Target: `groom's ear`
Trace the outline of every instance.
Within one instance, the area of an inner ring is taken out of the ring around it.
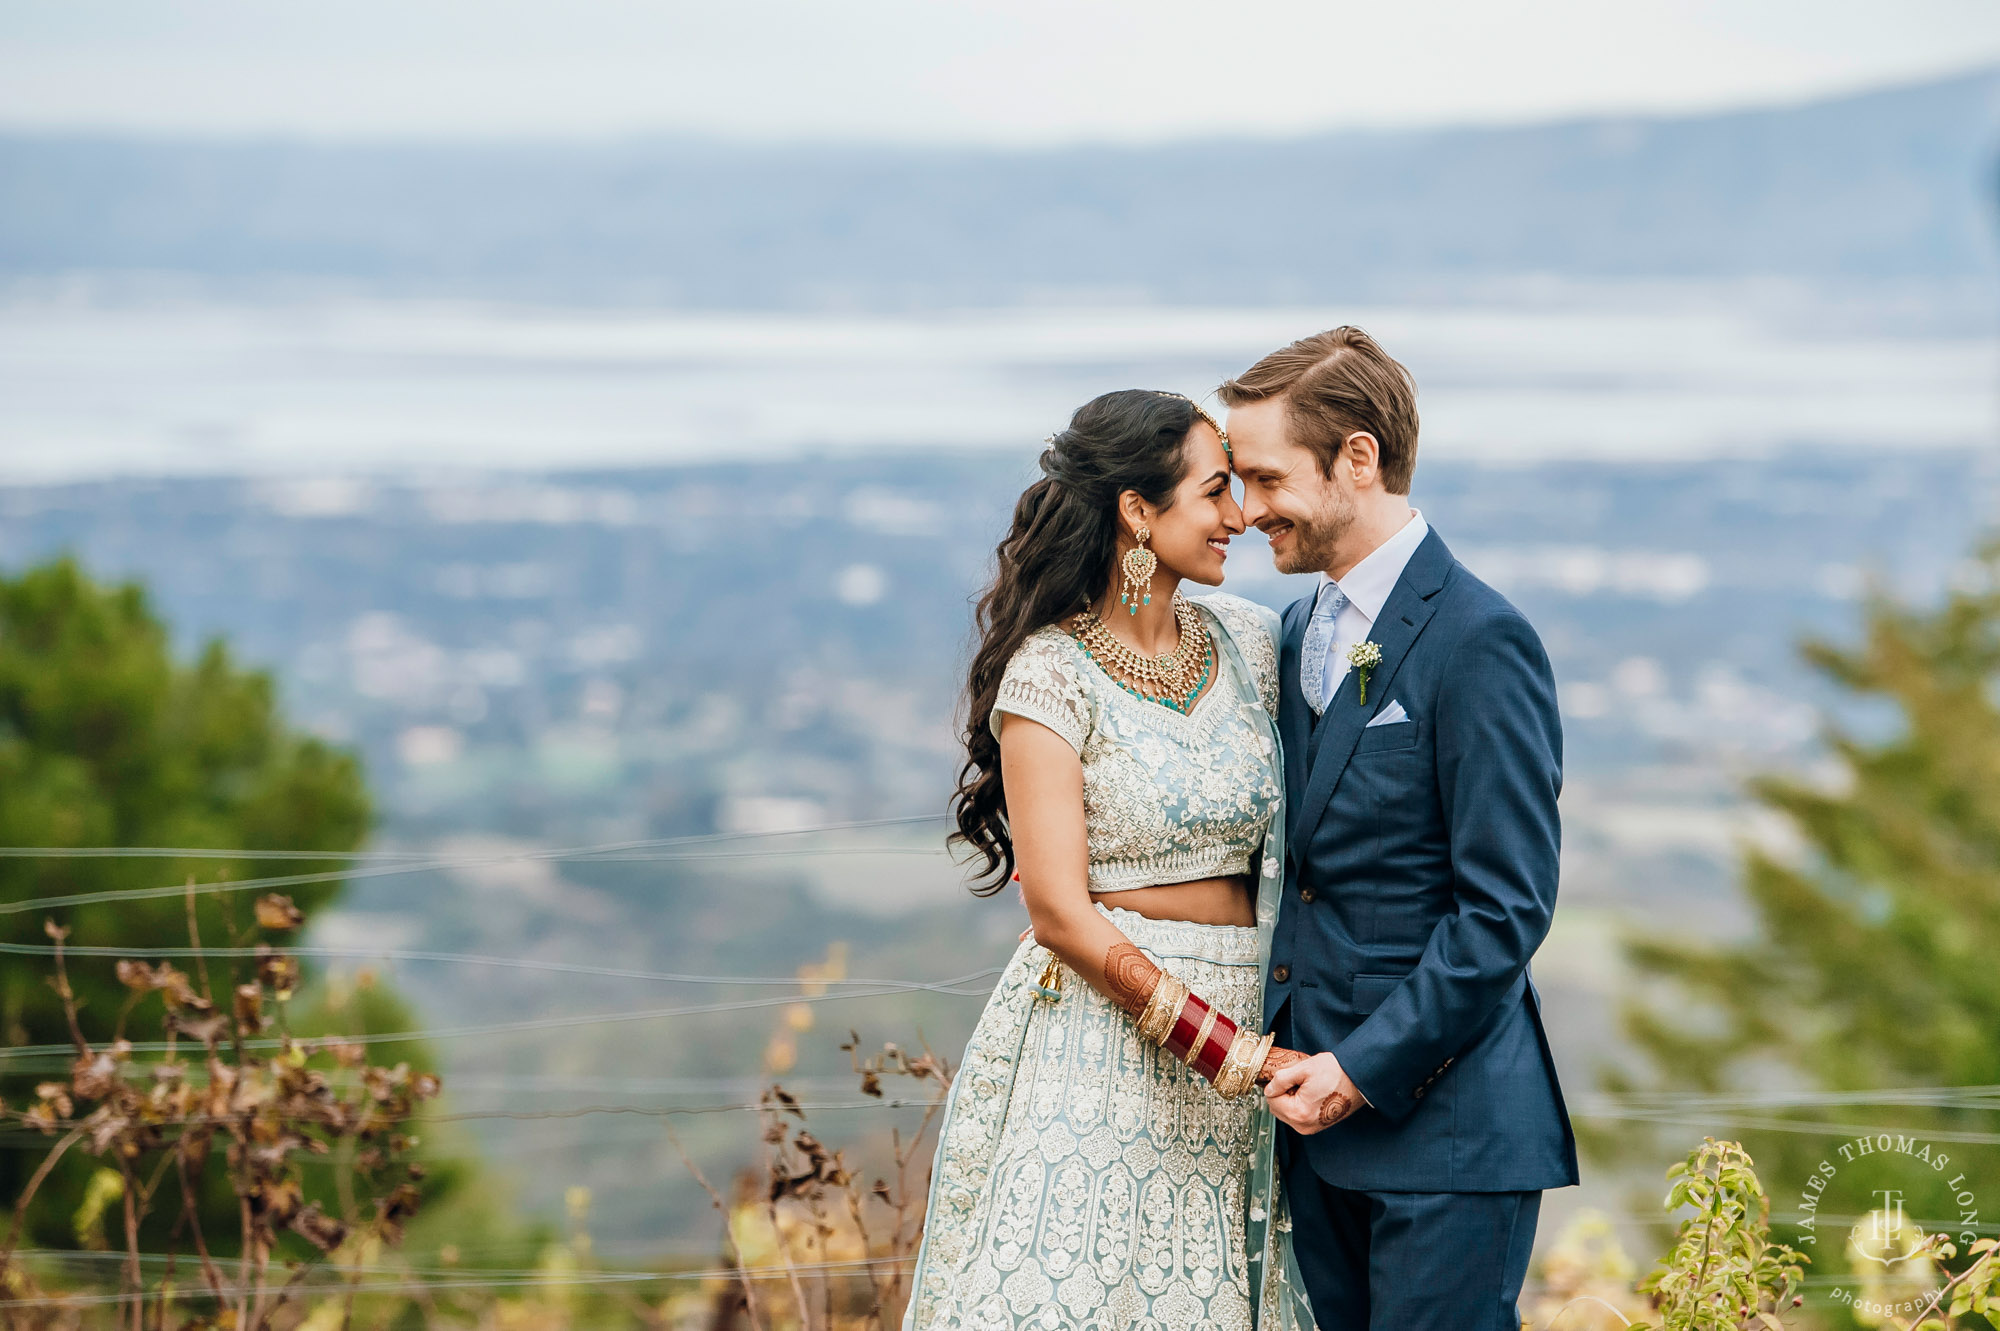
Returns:
[[[1365,489],[1380,482],[1380,445],[1374,435],[1364,431],[1350,433],[1342,442],[1341,459],[1350,469],[1355,489]]]

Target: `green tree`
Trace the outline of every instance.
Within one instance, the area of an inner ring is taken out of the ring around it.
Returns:
[[[1796,1085],[1800,1075],[1826,1091],[1863,1093],[1895,1088],[1988,1087],[2000,1082],[2000,653],[2000,544],[1994,544],[1941,604],[1923,609],[1875,593],[1865,607],[1865,631],[1858,645],[1808,642],[1805,658],[1851,700],[1825,734],[1838,779],[1770,776],[1753,783],[1754,796],[1796,829],[1796,849],[1748,851],[1743,882],[1758,925],[1752,937],[1735,945],[1635,938],[1628,951],[1644,976],[1671,983],[1677,1000],[1628,1005],[1627,1028],[1671,1089],[1721,1090]],[[1865,1211],[1876,1188],[1900,1190],[1911,1218],[1960,1222],[1965,1192],[1987,1199],[1986,1225],[2000,1217],[2000,1151],[1967,1138],[1993,1131],[1990,1111],[1931,1096],[1931,1103],[1886,1104],[1876,1103],[1761,1112],[1766,1127],[1742,1131],[1783,1210],[1799,1210],[1822,1160],[1836,1165],[1846,1212]],[[1928,1135],[1955,1159],[1946,1171],[1921,1168],[1894,1152],[1844,1157],[1840,1148],[1865,1126]],[[1796,1231],[1820,1275],[1847,1267],[1847,1228]]]
[[[16,1046],[64,1043],[68,1037],[61,1008],[49,984],[43,921],[52,918],[70,927],[74,945],[146,949],[187,945],[190,907],[184,894],[86,904],[59,900],[105,891],[336,872],[369,831],[371,809],[357,758],[285,724],[270,675],[238,666],[220,641],[210,641],[190,663],[176,660],[165,628],[138,585],[99,586],[68,558],[0,579],[0,847],[157,847],[325,851],[328,859],[68,858],[28,855],[0,858],[0,910],[55,898],[61,903],[0,914],[0,943],[12,954],[0,959],[0,1043]],[[65,1163],[32,1208],[30,1242],[58,1247],[76,1242],[73,1214],[86,1198],[91,1167],[81,1158]],[[109,958],[76,958],[71,967],[86,1035],[106,1040],[128,995]],[[259,936],[249,893],[200,893],[194,913],[205,945],[254,942]],[[19,1058],[0,1061],[0,1095],[18,1107],[46,1067]],[[32,1150],[0,1150],[0,1196],[15,1197],[38,1157]],[[341,885],[332,878],[284,889],[308,914],[333,899]],[[214,979],[218,991],[229,981],[225,965]]]

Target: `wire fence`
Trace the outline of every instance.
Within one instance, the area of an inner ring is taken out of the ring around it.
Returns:
[[[564,847],[454,854],[388,849],[339,852],[270,848],[162,847],[0,847],[0,859],[149,859],[342,862],[348,867],[308,873],[47,896],[0,903],[0,915],[175,896],[239,892],[349,879],[485,868],[513,863],[588,863],[905,854],[945,856],[944,848],[906,845],[724,848],[840,833],[942,824],[946,814],[843,821],[774,831],[742,831],[617,841]],[[629,1008],[326,1038],[364,1045],[405,1043],[448,1044],[453,1041],[629,1022],[684,1018],[905,994],[984,999],[1003,967],[993,966],[949,978],[875,977],[804,978],[795,974],[705,974],[432,949],[307,944],[284,949],[298,957],[488,967],[554,975],[702,986],[783,988],[787,994],[698,1004]],[[1895,1088],[1858,1092],[1762,1091],[1731,1094],[1651,1092],[1587,1095],[1571,1107],[1577,1117],[1694,1126],[1722,1120],[1757,1130],[1824,1135],[1865,1134],[1879,1129],[1845,1122],[1815,1122],[1771,1115],[1772,1110],[1891,1108],[2000,1111],[2000,1085],[1967,1087]],[[754,1102],[701,1106],[595,1105],[560,1111],[483,1109],[435,1118],[536,1120],[624,1114],[645,1115],[731,1112],[755,1108]],[[139,947],[77,943],[62,947],[70,958],[255,958],[255,947]],[[62,1067],[74,1050],[66,1044],[0,1046],[0,1068]],[[2000,1144],[2000,1133],[1940,1129],[1926,1132],[1931,1139],[1983,1145]],[[0,956],[51,957],[54,944],[0,942]],[[176,1047],[168,1041],[133,1042],[133,1052],[164,1053]],[[246,1049],[282,1048],[283,1038],[246,1041]],[[871,1100],[825,1108],[897,1107],[896,1102]],[[676,1079],[681,1090],[710,1083]],[[488,1080],[491,1089],[528,1089]],[[574,1079],[562,1079],[562,1089],[575,1090]]]
[[[807,836],[857,830],[941,823],[946,815],[917,815],[908,817],[852,821],[770,832],[719,833],[613,842],[584,846],[445,855],[390,852],[387,863],[377,858],[378,852],[271,852],[199,848],[46,847],[9,849],[8,858],[182,858],[256,860],[356,861],[362,866],[235,880],[61,894],[0,903],[0,916],[51,909],[182,896],[191,891],[202,894],[232,893],[514,864],[572,862],[618,863],[690,860],[792,858],[825,855],[916,855],[949,858],[943,847],[915,847],[896,843],[867,847],[771,848],[748,851],[713,851],[705,847],[757,839]]]
[[[913,1271],[916,1260],[908,1257],[873,1257],[820,1262],[794,1262],[787,1266],[712,1267],[704,1269],[652,1271],[574,1271],[538,1270],[494,1277],[484,1270],[453,1269],[446,1276],[413,1279],[407,1270],[390,1268],[399,1279],[366,1283],[358,1291],[366,1296],[430,1294],[450,1290],[550,1289],[704,1282],[712,1280],[742,1280],[778,1284],[799,1277],[887,1270]],[[160,1297],[158,1290],[143,1290],[0,1298],[0,1308],[130,1305],[137,1302],[152,1303]],[[348,1290],[343,1267],[326,1266],[323,1280],[300,1282],[300,1291],[314,1294],[343,1294]],[[181,1292],[181,1298],[208,1298],[207,1286],[191,1285]],[[220,1288],[225,1298],[235,1299],[246,1289],[225,1280]],[[187,1255],[177,1258],[183,1268],[195,1265]]]
[[[519,863],[625,863],[784,859],[830,856],[916,855],[946,858],[945,849],[898,843],[802,847],[792,838],[941,823],[942,815],[839,822],[772,833],[744,832],[621,841],[569,847],[441,854],[417,850],[321,851],[156,847],[0,847],[0,860],[162,859],[196,861],[341,863],[340,868],[249,878],[45,896],[0,903],[0,916],[127,901],[279,889],[318,883],[484,869]],[[682,972],[513,955],[416,948],[308,944],[282,949],[302,958],[505,969],[552,976],[785,992],[711,1002],[561,1014],[314,1039],[357,1045],[416,1043],[445,1047],[469,1040],[910,995],[984,999],[1004,967],[992,966],[940,979]],[[1582,1120],[1847,1138],[1911,1132],[1911,1127],[1858,1121],[1872,1111],[1912,1110],[1960,1115],[2000,1112],[2000,1084],[1837,1091],[1770,1089],[1723,1092],[1598,1092],[1575,1097],[1571,1111]],[[485,1072],[453,1078],[453,1097],[492,1095],[499,1104],[413,1114],[425,1122],[580,1126],[754,1113],[772,1107],[753,1091],[770,1079],[732,1076],[644,1078]],[[720,1280],[785,1281],[786,1267],[701,1267],[636,1271],[556,1271],[541,1267],[416,1267],[398,1263],[363,1269],[330,1266],[303,1286],[311,1292],[339,1292],[361,1278],[366,1295],[428,1294],[449,1290],[653,1285]],[[853,1077],[794,1079],[800,1111],[871,1114],[925,1109],[931,1100],[886,1095],[857,1099],[830,1094]],[[244,959],[260,955],[260,948],[64,943],[61,951],[72,959]],[[69,1044],[0,1046],[0,1073],[67,1067],[75,1052]],[[159,1295],[103,1292],[0,1298],[0,1307],[116,1305]],[[522,1105],[523,1096],[594,1093],[663,1097],[709,1097],[698,1104],[621,1100],[540,1108]],[[130,1254],[33,1250],[14,1258],[82,1270],[126,1262]],[[794,1274],[830,1274],[913,1266],[908,1256],[790,1264]],[[2000,1133],[1963,1123],[1925,1125],[1925,1141],[2000,1146]],[[46,1136],[26,1127],[0,1128],[0,1150],[46,1150]],[[51,959],[54,944],[0,942],[0,956]],[[1917,1223],[1957,1232],[2000,1233],[2000,1224],[1955,1220]],[[138,1260],[149,1267],[188,1261],[186,1254],[144,1253]],[[164,1053],[186,1044],[148,1040],[131,1045],[134,1053]],[[1650,1213],[1613,1216],[1618,1223],[1654,1224],[1663,1217]],[[244,1048],[267,1050],[285,1046],[283,1038],[245,1040]],[[1853,1285],[1854,1276],[1810,1277],[1814,1286]],[[1820,1224],[1853,1224],[1863,1218],[1821,1215]],[[1796,1224],[1803,1216],[1780,1212],[1772,1220]]]

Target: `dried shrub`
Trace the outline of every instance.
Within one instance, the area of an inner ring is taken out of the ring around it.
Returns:
[[[715,1292],[711,1328],[735,1327],[739,1313],[753,1331],[885,1331],[900,1326],[922,1229],[929,1179],[927,1145],[949,1095],[953,1070],[928,1048],[915,1055],[892,1043],[864,1057],[857,1033],[842,1044],[864,1095],[883,1100],[885,1079],[902,1079],[916,1090],[923,1115],[913,1133],[891,1129],[889,1173],[870,1178],[852,1168],[845,1151],[830,1148],[809,1128],[807,1108],[781,1085],[773,1085],[760,1097],[759,1122],[764,1151],[760,1168],[739,1178],[733,1200],[725,1200],[683,1150],[682,1159],[725,1219],[725,1259],[736,1280]]]
[[[216,1002],[204,970],[198,982],[170,964],[120,959],[115,972],[128,995],[110,1042],[94,1046],[82,1033],[63,948],[68,932],[51,921],[44,928],[55,944],[53,985],[67,1018],[74,1055],[66,1078],[40,1083],[33,1105],[2,1110],[7,1120],[56,1139],[16,1201],[12,1227],[0,1252],[0,1285],[12,1325],[39,1328],[77,1325],[84,1308],[109,1306],[122,1326],[259,1331],[288,1322],[315,1271],[345,1268],[345,1295],[351,1307],[364,1254],[397,1244],[420,1201],[421,1167],[406,1159],[415,1142],[408,1130],[421,1104],[439,1094],[438,1078],[403,1065],[375,1066],[359,1043],[293,1038],[284,1015],[301,975],[296,959],[267,945],[259,948],[253,978],[230,988],[226,1007]],[[44,1291],[15,1255],[35,1192],[72,1149],[104,1162],[101,1214],[90,1223],[121,1228],[124,1254],[117,1295],[109,1300]],[[238,1212],[233,1261],[220,1260],[202,1218],[203,1186],[218,1174],[226,1180]],[[164,1270],[148,1279],[139,1246],[140,1224],[160,1206],[176,1207]],[[143,1057],[124,1033],[128,1018],[157,996],[164,1048]],[[319,1157],[336,1165],[339,1201],[333,1207],[308,1195],[303,1165]],[[294,930],[303,919],[291,900],[271,894],[257,903],[258,925],[273,932]],[[182,1286],[175,1267],[186,1251],[199,1281]],[[201,946],[189,909],[191,943]]]

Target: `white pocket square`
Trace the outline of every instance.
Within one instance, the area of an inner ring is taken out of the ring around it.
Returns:
[[[1406,722],[1410,719],[1399,701],[1392,700],[1383,710],[1367,722],[1365,728],[1369,728]]]

